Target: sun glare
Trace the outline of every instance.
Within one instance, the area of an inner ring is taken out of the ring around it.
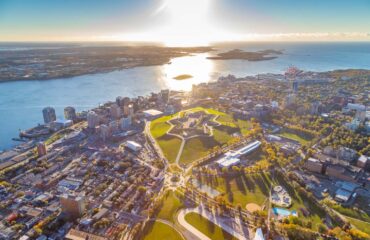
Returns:
[[[166,0],[160,10],[164,12],[169,16],[168,23],[159,30],[158,35],[162,39],[159,39],[168,46],[180,46],[203,45],[207,45],[212,40],[211,35],[212,27],[209,18],[208,13],[210,5],[210,0]]]
[[[239,41],[242,36],[237,34],[228,32],[223,30],[212,21],[210,12],[212,0],[163,0],[162,4],[153,12],[152,17],[158,15],[162,14],[167,17],[165,23],[160,26],[154,26],[146,31],[139,33],[131,33],[119,34],[108,36],[104,36],[99,39],[104,39],[124,41],[160,42],[167,46],[173,47],[174,46],[184,47],[199,46],[208,46],[211,42],[234,41]]]

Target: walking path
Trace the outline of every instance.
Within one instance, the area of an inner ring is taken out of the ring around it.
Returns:
[[[160,222],[169,226],[175,230],[182,238],[183,239],[187,239],[184,236],[175,224],[170,222],[166,220],[160,219],[155,219],[152,221],[155,221]]]
[[[202,240],[212,240],[209,238],[197,229],[190,224],[185,220],[185,215],[191,211],[183,210],[181,210],[178,215],[178,220],[179,224],[195,235],[197,237]]]
[[[243,226],[241,221],[237,217],[234,219],[226,218],[228,219],[222,218],[211,212],[207,210],[201,205],[198,207],[189,209],[185,209],[180,211],[178,217],[178,222],[184,227],[190,231],[196,230],[195,235],[201,239],[209,239],[209,238],[189,224],[185,219],[186,214],[192,212],[196,213],[200,215],[211,222],[230,234],[240,240],[249,240],[249,235],[248,230]]]

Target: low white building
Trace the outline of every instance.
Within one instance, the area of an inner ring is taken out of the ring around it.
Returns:
[[[159,117],[163,115],[163,112],[160,111],[155,109],[151,109],[143,111],[145,118],[150,119],[154,119]]]
[[[335,200],[339,202],[344,202],[344,203],[348,201],[352,195],[352,192],[347,191],[341,188],[337,190],[335,194]]]
[[[128,141],[125,143],[125,147],[126,147],[131,150],[135,152],[137,152],[141,150],[142,148],[143,147],[139,144],[133,141]]]
[[[244,155],[248,154],[260,147],[261,143],[260,141],[255,141],[239,149],[234,151],[230,151],[226,153],[225,152],[225,156],[215,162],[221,167],[229,167],[238,164],[240,161],[240,157]]]

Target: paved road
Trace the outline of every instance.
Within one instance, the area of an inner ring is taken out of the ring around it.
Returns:
[[[248,230],[243,226],[239,218],[232,219],[228,218],[229,219],[222,218],[215,214],[207,210],[201,205],[195,208],[181,210],[178,216],[178,222],[190,231],[194,231],[194,227],[185,221],[185,216],[187,213],[194,212],[198,214],[207,219],[224,230],[235,237],[241,240],[249,240],[249,235]],[[195,234],[201,239],[210,239],[202,233],[195,229],[198,233]]]

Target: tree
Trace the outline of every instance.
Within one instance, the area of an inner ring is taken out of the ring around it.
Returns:
[[[319,232],[322,233],[322,234],[327,232],[327,227],[323,224],[319,224],[318,229]]]
[[[366,240],[370,239],[370,235],[361,231],[357,229],[353,229],[353,227],[349,232],[351,236],[352,236],[354,240]]]

